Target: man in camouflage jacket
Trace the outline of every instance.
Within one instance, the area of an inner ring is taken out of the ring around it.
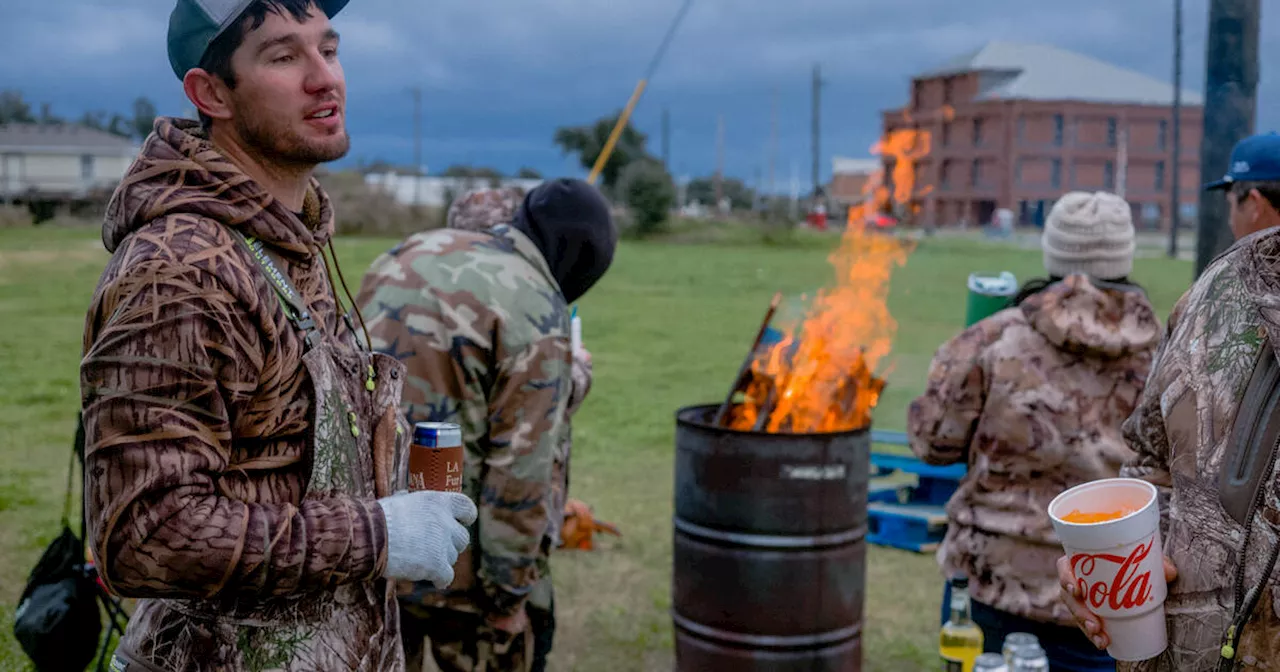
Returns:
[[[1273,409],[1280,400],[1280,371],[1276,358],[1280,334],[1280,135],[1250,137],[1237,145],[1227,177],[1209,187],[1226,191],[1235,244],[1210,264],[1173,309],[1147,385],[1138,406],[1124,426],[1126,440],[1138,455],[1120,474],[1149,480],[1161,490],[1162,536],[1170,583],[1165,608],[1169,646],[1160,656],[1147,661],[1118,664],[1121,671],[1200,672],[1246,668],[1273,669],[1280,664],[1280,585],[1274,563],[1280,545],[1280,482],[1275,451],[1280,442],[1280,423]],[[1061,557],[1058,562],[1064,600],[1100,649],[1108,644],[1104,623],[1080,602],[1068,563]]]
[[[342,157],[350,144],[342,122],[346,91],[330,17],[346,3],[337,0],[260,0],[248,4],[178,0],[169,28],[170,60],[202,122],[160,118],[110,202],[102,234],[111,257],[95,290],[86,320],[81,381],[86,446],[84,496],[90,550],[105,585],[116,594],[140,598],[112,661],[112,670],[390,672],[404,669],[394,579],[431,580],[447,586],[476,508],[466,496],[444,493],[394,493],[403,486],[408,443],[399,409],[403,365],[360,346],[351,316],[344,316],[322,248],[328,246],[335,226],[332,204],[311,174],[316,164]]]
[[[442,670],[526,670],[531,663],[533,637],[525,610],[545,567],[556,456],[562,445],[571,390],[571,358],[567,304],[582,296],[609,268],[617,237],[606,203],[593,187],[577,180],[553,180],[533,189],[516,207],[509,223],[487,228],[454,221],[451,229],[414,234],[375,261],[365,276],[357,302],[367,317],[374,348],[403,360],[409,372],[404,398],[410,422],[445,421],[460,423],[466,450],[463,491],[476,500],[480,513],[470,550],[459,559],[454,583],[444,592],[422,583],[404,586],[401,603],[406,653],[411,669],[425,658],[423,636],[430,638],[434,660]],[[502,193],[477,196],[471,212],[485,222],[506,219]]]
[[[559,545],[569,482],[569,466],[572,449],[572,428],[570,419],[581,405],[591,386],[592,376],[592,361],[589,351],[580,345],[572,354],[570,395],[563,422],[561,437],[555,452],[548,507],[548,527],[538,559],[539,580],[530,593],[526,608],[534,638],[532,672],[542,672],[553,643],[555,626],[554,605],[554,588],[551,573],[550,552]],[[446,219],[446,228],[473,231],[485,231],[495,226],[512,222],[526,193],[518,187],[476,189],[466,193],[450,204]]]

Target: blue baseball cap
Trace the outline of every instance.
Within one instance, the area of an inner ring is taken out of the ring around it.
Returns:
[[[1203,186],[1206,191],[1229,189],[1233,183],[1243,181],[1280,181],[1280,134],[1272,133],[1249,136],[1237,143],[1232,152],[1228,171],[1222,178]]]
[[[168,55],[172,69],[180,80],[192,69],[197,68],[210,43],[236,22],[253,5],[260,0],[178,0],[170,16],[167,40]],[[313,0],[314,4],[331,19],[347,4],[349,0]]]

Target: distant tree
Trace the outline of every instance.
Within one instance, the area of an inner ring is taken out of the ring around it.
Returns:
[[[676,201],[676,188],[673,180],[660,161],[650,157],[646,157],[629,163],[623,170],[619,178],[617,192],[630,210],[635,222],[637,233],[642,236],[656,232],[667,219]]]
[[[133,135],[139,139],[144,139],[151,133],[157,113],[155,105],[145,97],[138,97],[133,104],[133,114],[130,122]]]
[[[111,134],[127,138],[132,137],[134,132],[133,122],[120,114],[116,113],[111,115],[111,118],[106,130]]]
[[[456,164],[450,166],[444,171],[443,176],[456,178],[479,179],[491,181],[495,180],[501,180],[503,176],[501,172],[489,167],[478,167]]]
[[[722,180],[721,191],[723,196],[729,199],[733,209],[751,209],[755,203],[756,193],[737,178],[727,177]],[[715,206],[715,182],[714,177],[701,177],[691,180],[686,187],[686,199],[690,201],[696,200],[707,206]]]
[[[422,175],[422,170],[412,166],[394,164],[380,159],[376,159],[370,163],[365,164],[362,159],[359,170],[364,173],[383,173],[392,172],[402,175]]]
[[[64,120],[52,113],[52,109],[50,103],[42,103],[41,110],[38,122],[45,125],[54,125],[63,123]]]
[[[11,123],[35,123],[37,120],[32,113],[30,106],[24,99],[19,90],[0,90],[0,124]]]
[[[561,127],[555,132],[554,141],[567,154],[577,154],[582,167],[590,170],[601,155],[608,138],[620,117],[620,113],[602,118],[589,125],[573,127]],[[633,162],[645,158],[650,158],[646,150],[647,136],[628,123],[623,129],[611,154],[602,168],[600,178],[605,186],[611,188],[615,186],[623,169]]]
[[[98,110],[93,111],[85,111],[79,121],[83,126],[97,130],[106,131],[109,123],[106,111]]]
[[[528,167],[521,167],[517,173],[516,177],[523,179],[543,179],[541,173],[535,169]]]

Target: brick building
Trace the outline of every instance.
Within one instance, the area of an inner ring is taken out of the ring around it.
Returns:
[[[837,156],[832,158],[832,179],[827,188],[827,197],[831,204],[832,212],[844,212],[847,207],[862,203],[865,198],[868,184],[881,169],[881,161],[876,158],[854,158]]]
[[[994,42],[912,79],[910,102],[906,107],[882,113],[885,137],[908,138],[916,165],[905,175],[915,183],[910,193],[919,221],[943,226],[963,223],[974,225],[990,222],[996,208],[1010,208],[1019,224],[1040,226],[1056,198],[1069,190],[1104,190],[1122,194],[1133,205],[1135,225],[1140,229],[1167,228],[1172,195],[1172,86],[1159,80],[1048,45]],[[1182,95],[1180,178],[1183,224],[1194,220],[1198,199],[1202,96],[1185,89]],[[892,156],[885,155],[887,181],[903,175]]]

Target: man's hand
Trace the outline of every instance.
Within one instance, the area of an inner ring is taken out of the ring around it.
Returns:
[[[1062,600],[1066,605],[1080,628],[1099,650],[1106,649],[1111,643],[1105,631],[1105,625],[1102,618],[1090,611],[1083,600],[1078,583],[1071,569],[1069,558],[1064,555],[1057,562],[1058,575]],[[1166,583],[1172,583],[1177,578],[1177,570],[1169,556],[1162,556]]]
[[[468,528],[477,518],[477,507],[465,494],[433,491],[402,492],[377,501],[383,511],[387,532],[387,557],[385,577],[418,581],[429,580],[439,589],[445,589],[454,579],[453,567],[461,553],[471,543]]]

